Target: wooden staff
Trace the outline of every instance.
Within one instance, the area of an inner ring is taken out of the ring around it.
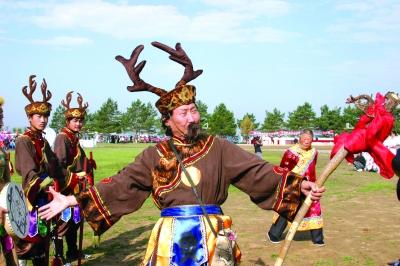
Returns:
[[[294,221],[293,221],[284,241],[281,247],[279,255],[275,262],[275,266],[281,266],[288,252],[291,243],[297,230],[305,215],[308,211],[312,203],[311,197],[311,193],[309,193],[301,207],[295,217]],[[316,183],[317,187],[322,187],[325,182],[347,155],[348,151],[341,147],[334,157],[330,160],[323,170],[321,174]]]

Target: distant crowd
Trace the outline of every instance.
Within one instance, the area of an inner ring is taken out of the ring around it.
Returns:
[[[0,131],[0,146],[7,150],[10,149],[14,149],[15,147],[15,142],[17,135],[5,130],[4,131]]]

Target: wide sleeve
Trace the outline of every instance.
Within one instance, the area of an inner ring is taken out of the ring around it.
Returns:
[[[15,167],[18,174],[22,176],[22,187],[27,198],[32,207],[33,206],[40,189],[40,185],[42,181],[40,177],[40,166],[35,161],[36,154],[35,149],[33,144],[29,138],[25,136],[19,136],[16,142],[15,155]]]
[[[230,179],[231,184],[238,188],[242,191],[249,195],[250,199],[261,208],[269,210],[273,209],[289,220],[293,220],[298,209],[304,198],[301,192],[301,182],[305,179],[301,176],[293,173],[281,167],[275,166],[244,150],[236,145],[223,140],[223,170],[226,177]]]
[[[298,161],[298,156],[296,156],[289,150],[291,149],[287,149],[283,155],[280,163],[280,167],[285,168],[285,169],[290,171],[297,165]]]
[[[86,220],[96,232],[100,234],[104,232],[120,219],[123,215],[131,213],[139,209],[150,194],[152,190],[152,180],[151,171],[160,158],[154,146],[145,150],[135,158],[135,160],[115,175],[105,179],[88,190],[80,193],[76,195],[77,200],[83,211]]]

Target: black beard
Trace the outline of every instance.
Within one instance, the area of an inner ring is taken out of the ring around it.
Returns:
[[[185,136],[185,141],[190,144],[194,143],[198,141],[202,135],[201,128],[199,123],[190,123],[188,127],[188,131],[186,135]]]

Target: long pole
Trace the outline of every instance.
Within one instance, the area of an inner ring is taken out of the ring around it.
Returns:
[[[290,247],[290,245],[299,226],[305,215],[308,211],[312,203],[311,196],[311,192],[306,198],[295,217],[294,221],[293,221],[284,241],[281,247],[279,255],[275,262],[275,266],[280,266],[282,265]],[[349,152],[342,147],[336,154],[328,163],[323,170],[321,174],[316,183],[317,187],[322,187],[328,178],[334,171],[343,160]]]

